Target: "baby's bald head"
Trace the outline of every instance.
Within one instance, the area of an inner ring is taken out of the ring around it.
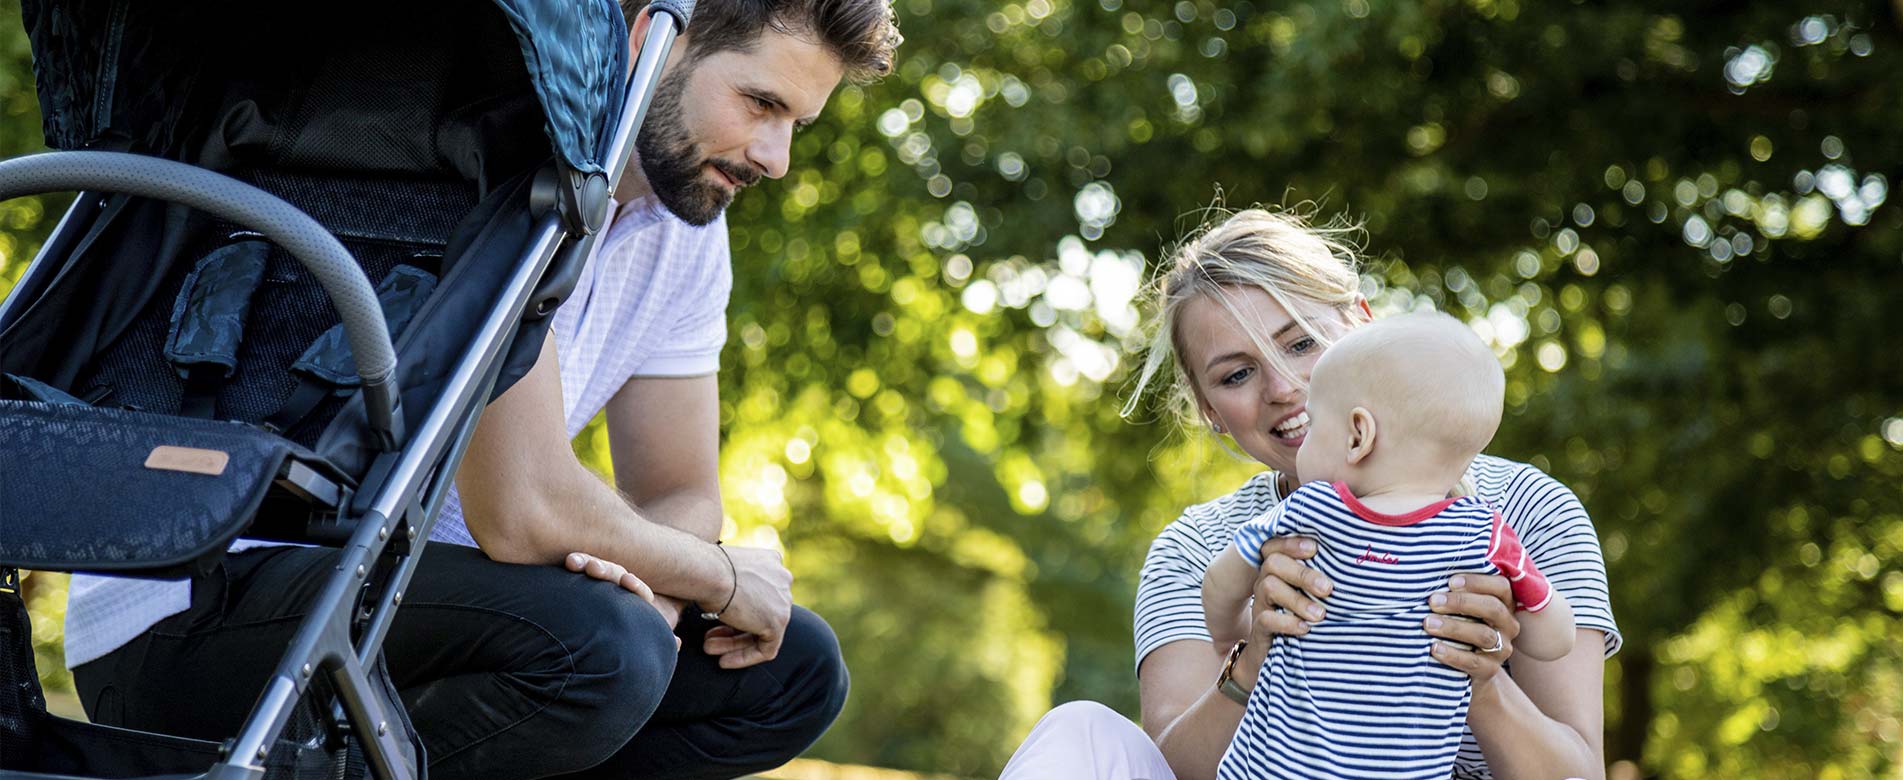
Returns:
[[[1456,462],[1461,469],[1490,442],[1501,420],[1505,377],[1496,356],[1469,327],[1445,313],[1423,313],[1384,318],[1355,330],[1327,350],[1312,371],[1311,410],[1319,400],[1328,410],[1345,410],[1365,406],[1379,422],[1382,443],[1406,443],[1405,449],[1416,450],[1415,445],[1432,445],[1438,450],[1418,450],[1422,455]]]

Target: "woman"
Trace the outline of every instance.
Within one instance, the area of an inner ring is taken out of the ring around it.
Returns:
[[[1041,721],[1004,771],[1007,779],[1093,777],[1105,780],[1211,779],[1243,715],[1243,704],[1274,636],[1302,636],[1311,621],[1323,620],[1331,582],[1301,562],[1313,554],[1313,541],[1290,537],[1265,544],[1251,636],[1237,647],[1213,647],[1206,630],[1200,599],[1201,575],[1243,521],[1267,510],[1301,483],[1294,457],[1306,431],[1307,374],[1327,345],[1373,316],[1362,294],[1353,250],[1328,230],[1312,227],[1296,216],[1253,209],[1217,221],[1183,244],[1157,290],[1157,328],[1135,397],[1173,365],[1173,400],[1186,418],[1232,440],[1247,455],[1269,468],[1229,495],[1189,508],[1154,541],[1140,577],[1135,625],[1143,730],[1103,706],[1081,701],[1058,708]],[[1465,646],[1437,642],[1433,656],[1470,676],[1474,693],[1456,778],[1603,778],[1603,662],[1621,643],[1608,603],[1604,564],[1590,520],[1570,490],[1531,466],[1483,455],[1474,461],[1462,486],[1493,503],[1526,544],[1535,563],[1574,605],[1579,634],[1572,654],[1551,663],[1521,658],[1503,675],[1518,628],[1506,579],[1471,573],[1451,576],[1447,590],[1432,597],[1425,632]]]

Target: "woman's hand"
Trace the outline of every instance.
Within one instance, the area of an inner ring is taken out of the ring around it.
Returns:
[[[1466,573],[1450,577],[1449,590],[1430,595],[1429,606],[1434,614],[1424,620],[1424,629],[1432,636],[1465,644],[1475,649],[1471,650],[1436,641],[1431,648],[1432,655],[1444,664],[1468,674],[1478,695],[1491,684],[1502,665],[1513,653],[1512,642],[1519,635],[1520,625],[1511,606],[1512,600],[1509,580],[1500,576]]]
[[[1234,670],[1234,677],[1241,686],[1252,689],[1261,663],[1274,636],[1300,636],[1308,633],[1310,624],[1325,618],[1325,608],[1315,600],[1332,594],[1332,584],[1325,575],[1303,563],[1317,553],[1316,543],[1307,537],[1274,537],[1261,545],[1262,563],[1255,587],[1249,646],[1244,657]]]

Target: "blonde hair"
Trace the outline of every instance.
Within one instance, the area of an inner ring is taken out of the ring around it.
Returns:
[[[1146,296],[1149,310],[1158,312],[1137,383],[1121,413],[1130,418],[1167,363],[1171,366],[1172,381],[1162,402],[1187,425],[1197,426],[1199,389],[1186,366],[1178,323],[1185,304],[1202,296],[1220,302],[1242,325],[1276,371],[1299,384],[1303,383],[1269,339],[1239,313],[1226,288],[1252,288],[1266,293],[1285,309],[1300,329],[1324,348],[1334,342],[1330,334],[1307,316],[1298,302],[1331,308],[1345,315],[1361,298],[1358,251],[1352,240],[1361,232],[1357,225],[1338,219],[1321,226],[1299,213],[1257,207],[1231,213],[1218,207],[1215,216],[1190,233],[1174,251],[1170,262]]]

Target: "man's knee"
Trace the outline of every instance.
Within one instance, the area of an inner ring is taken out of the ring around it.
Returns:
[[[572,662],[562,697],[581,717],[574,722],[578,729],[567,736],[585,752],[598,752],[599,758],[586,766],[606,759],[635,733],[654,713],[667,689],[678,657],[674,634],[658,610],[641,599],[607,583],[596,583],[606,588],[587,587],[583,600],[575,607],[591,617],[591,624],[569,649]]]
[[[795,606],[779,656],[789,669],[783,714],[802,751],[821,736],[839,715],[845,703],[849,688],[849,676],[836,636],[828,624],[816,614],[802,607]]]

